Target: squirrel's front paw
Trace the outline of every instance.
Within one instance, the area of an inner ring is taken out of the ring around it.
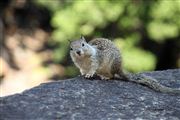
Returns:
[[[93,77],[94,74],[87,74],[86,73],[85,78],[89,78]]]

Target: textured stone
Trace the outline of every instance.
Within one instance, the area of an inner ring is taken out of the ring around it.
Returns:
[[[12,120],[16,119],[21,120],[30,120],[28,119],[35,120],[35,119],[42,120],[53,120],[57,119],[66,120],[106,120],[129,119],[133,120],[138,119],[144,119],[153,120],[157,119],[168,120],[180,120],[180,95],[174,95],[157,92],[145,86],[134,83],[124,81],[112,80],[86,80],[81,77],[77,77],[72,79],[63,80],[56,82],[46,83],[26,91],[21,94],[17,94],[10,96],[0,98],[0,120]],[[163,84],[167,86],[174,87],[180,87],[180,69],[174,69],[176,70],[171,70],[151,72],[143,73],[155,78]]]

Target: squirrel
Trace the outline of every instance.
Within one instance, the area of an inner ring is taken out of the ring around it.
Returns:
[[[106,80],[114,78],[118,78],[123,80],[127,80],[136,83],[145,85],[155,90],[160,92],[167,93],[180,94],[180,88],[173,88],[167,87],[161,84],[155,79],[151,77],[144,75],[137,75],[129,73],[127,74],[124,73],[122,67],[122,60],[120,51],[111,40],[104,38],[96,38],[91,40],[88,43],[82,35],[81,38],[77,40],[71,41],[70,42],[70,54],[71,58],[74,63],[80,70],[81,75],[85,76],[85,78],[90,78],[94,76],[95,74],[101,78],[102,79],[106,79]]]

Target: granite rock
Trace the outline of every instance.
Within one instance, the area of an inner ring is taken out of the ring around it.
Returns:
[[[38,86],[22,93],[0,98],[0,120],[54,120],[58,119],[65,120],[115,120],[122,119],[135,120],[144,119],[153,120],[157,119],[168,120],[180,120],[180,95],[167,94],[163,93],[157,92],[145,86],[130,82],[115,80],[101,80],[95,79],[91,80],[85,79],[82,77],[77,77],[70,79],[64,80],[60,80],[56,82],[45,83]],[[161,83],[167,86],[172,87],[180,87],[180,69],[171,70],[148,72],[142,73],[157,79]]]

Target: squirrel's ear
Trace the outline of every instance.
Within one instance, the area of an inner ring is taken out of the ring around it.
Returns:
[[[81,35],[81,39],[85,41],[86,41],[83,35]]]

